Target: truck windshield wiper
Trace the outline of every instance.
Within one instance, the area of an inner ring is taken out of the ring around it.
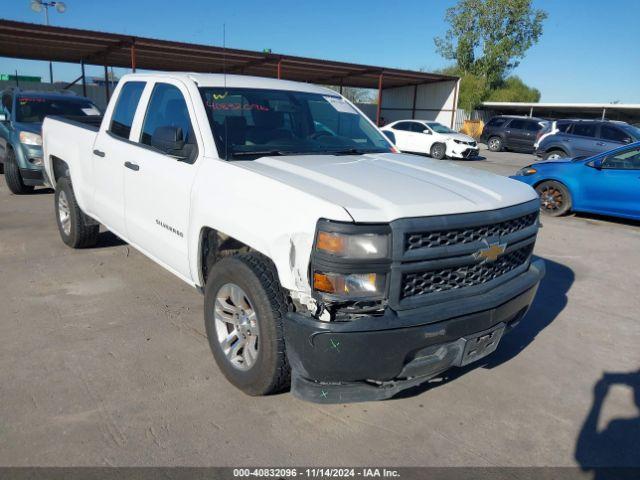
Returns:
[[[372,149],[366,149],[350,148],[342,150],[334,151],[336,150],[327,151],[327,153],[335,155],[360,155],[370,153],[384,153],[384,150]]]
[[[231,152],[231,158],[235,157],[254,156],[258,157],[269,156],[280,156],[293,155],[298,153],[296,152],[285,151],[277,150],[267,150],[263,151],[251,151]]]

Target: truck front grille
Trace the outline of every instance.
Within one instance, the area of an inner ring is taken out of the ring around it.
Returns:
[[[401,299],[479,285],[497,278],[511,271],[524,264],[529,260],[533,250],[533,242],[518,249],[505,254],[493,262],[486,262],[460,266],[452,268],[444,268],[403,274],[401,284]]]
[[[452,230],[427,232],[413,232],[406,235],[405,248],[408,251],[424,248],[428,248],[457,245],[476,242],[488,237],[502,236],[510,234],[531,226],[537,221],[538,211],[523,216],[505,221],[499,223]]]

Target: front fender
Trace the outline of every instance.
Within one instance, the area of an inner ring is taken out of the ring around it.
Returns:
[[[344,208],[313,196],[289,185],[241,167],[241,163],[203,157],[192,192],[191,221],[189,231],[189,257],[192,280],[197,285],[202,286],[199,255],[201,232],[205,226],[228,235],[270,258],[275,264],[283,288],[309,294],[308,266],[317,222],[321,217],[339,221],[353,221]]]

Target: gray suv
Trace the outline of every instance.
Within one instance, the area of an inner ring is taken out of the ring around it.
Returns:
[[[624,122],[601,120],[559,120],[552,124],[550,131],[544,132],[538,140],[535,152],[536,156],[546,160],[550,160],[567,157],[590,156],[603,152],[640,140],[640,129]]]

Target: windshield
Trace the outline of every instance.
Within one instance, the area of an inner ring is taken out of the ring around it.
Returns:
[[[457,133],[455,132],[449,128],[439,123],[433,122],[434,123],[429,122],[431,123],[427,123],[427,124],[431,129],[437,133],[447,134],[452,133]]]
[[[218,150],[223,158],[248,160],[268,155],[305,154],[354,154],[393,151],[389,141],[373,127],[370,122],[340,97],[336,96],[302,92],[240,88],[216,88],[200,88]]]
[[[59,116],[98,116],[102,113],[90,100],[75,98],[50,98],[34,96],[33,97],[23,96],[17,99],[16,119],[18,122],[31,123],[41,123],[46,116],[56,115]]]

